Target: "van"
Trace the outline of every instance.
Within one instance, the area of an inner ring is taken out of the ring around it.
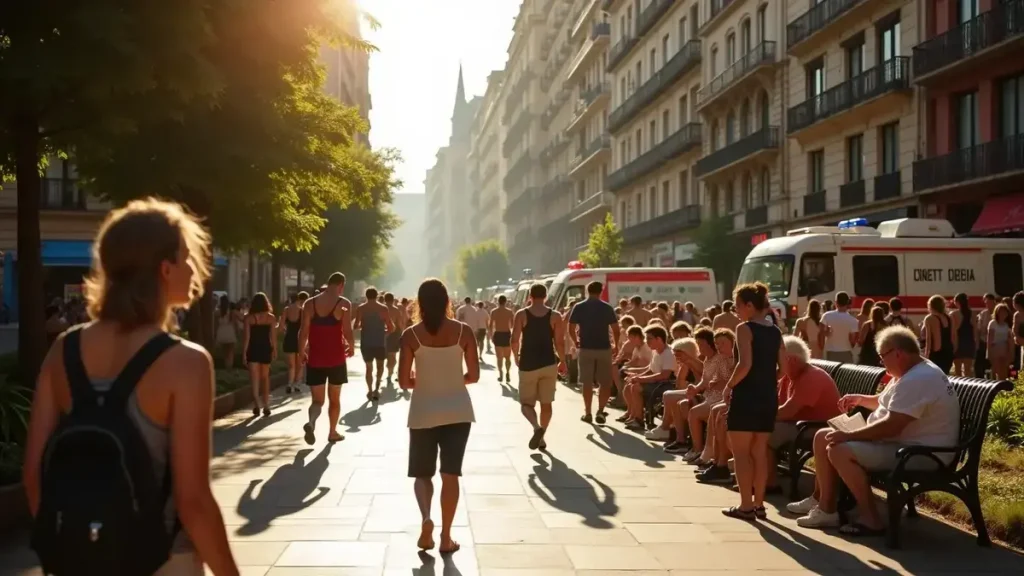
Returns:
[[[547,274],[536,278],[532,278],[521,280],[516,287],[516,291],[512,301],[513,309],[520,309],[526,307],[529,303],[529,295],[530,287],[538,283],[544,284],[549,290],[555,277],[555,274]]]
[[[587,269],[565,269],[556,276],[549,290],[548,305],[557,310],[562,309],[571,298],[586,298],[586,285],[594,281],[601,282],[603,289],[601,299],[615,306],[622,299],[640,295],[645,301],[667,301],[670,305],[675,301],[692,302],[700,311],[720,302],[716,287],[714,272],[708,268],[605,268]]]
[[[1024,239],[974,238],[957,237],[951,224],[946,220],[905,218],[882,222],[877,229],[869,227],[864,219],[847,220],[834,227],[809,227],[789,231],[786,236],[766,240],[754,247],[746,258],[739,276],[739,283],[758,281],[767,284],[772,305],[790,325],[804,312],[810,299],[833,300],[837,291],[845,291],[851,296],[855,310],[868,298],[876,302],[898,297],[902,302],[905,314],[919,322],[927,313],[927,301],[933,294],[951,298],[958,293],[965,293],[973,310],[982,310],[984,293],[991,292],[1001,297],[1011,296],[1024,287],[1024,268],[1022,262]]]

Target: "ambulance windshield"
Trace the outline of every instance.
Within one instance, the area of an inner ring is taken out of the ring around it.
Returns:
[[[745,260],[740,272],[738,282],[743,283],[761,282],[767,285],[769,289],[769,298],[787,298],[791,290],[794,261],[794,257],[790,255],[767,256]]]

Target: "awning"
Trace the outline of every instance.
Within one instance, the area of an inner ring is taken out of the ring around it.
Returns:
[[[1019,193],[1010,195],[990,198],[986,201],[982,210],[972,228],[971,233],[979,235],[989,235],[1024,230],[1024,194]]]

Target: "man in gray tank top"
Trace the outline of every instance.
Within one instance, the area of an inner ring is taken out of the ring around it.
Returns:
[[[379,390],[384,370],[384,363],[387,356],[386,342],[388,333],[395,330],[395,325],[392,320],[387,306],[378,302],[378,292],[374,287],[370,287],[365,290],[366,301],[358,306],[354,315],[353,328],[361,330],[360,337],[360,348],[365,365],[366,381],[368,390],[366,399],[375,401],[379,399]]]

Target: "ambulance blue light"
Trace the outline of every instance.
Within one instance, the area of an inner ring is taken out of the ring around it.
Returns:
[[[869,225],[868,219],[864,218],[856,218],[842,221],[838,224],[838,228],[843,229],[858,227],[865,227]]]

